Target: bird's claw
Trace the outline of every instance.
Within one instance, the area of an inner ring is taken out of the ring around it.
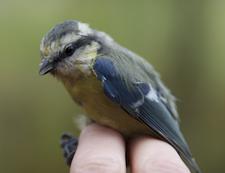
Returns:
[[[63,151],[63,155],[66,162],[68,166],[70,166],[75,153],[77,148],[78,142],[78,138],[74,137],[72,134],[68,133],[64,133],[64,135],[63,133],[60,140],[60,144]]]

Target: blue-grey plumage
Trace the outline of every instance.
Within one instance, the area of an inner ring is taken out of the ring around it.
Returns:
[[[102,32],[91,29],[88,25],[77,21],[66,21],[50,30],[43,39],[41,45],[41,51],[42,61],[40,69],[40,74],[45,74],[49,72],[63,82],[66,88],[76,103],[77,103],[86,111],[87,117],[96,122],[116,129],[126,136],[131,137],[135,135],[141,135],[146,134],[158,137],[170,143],[178,152],[192,172],[197,173],[201,172],[192,156],[188,146],[179,128],[178,116],[175,104],[175,99],[170,92],[161,81],[158,74],[150,64],[142,58],[134,53],[116,43],[113,39],[106,34]]]

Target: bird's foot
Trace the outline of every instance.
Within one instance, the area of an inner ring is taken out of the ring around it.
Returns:
[[[61,136],[60,143],[61,147],[63,151],[63,155],[66,162],[68,166],[70,166],[75,153],[77,148],[78,142],[78,138],[75,137],[69,133],[65,133]]]

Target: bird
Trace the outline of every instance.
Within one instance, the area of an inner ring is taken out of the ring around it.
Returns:
[[[179,127],[179,118],[176,106],[176,99],[171,93],[161,80],[159,75],[151,64],[146,60],[140,56],[117,43],[114,39],[104,32],[93,29],[87,24],[76,20],[67,20],[56,25],[46,33],[41,42],[40,47],[41,60],[39,72],[40,75],[50,74],[62,82],[68,92],[76,104],[80,106],[85,111],[87,124],[91,122],[95,122],[100,124],[117,130],[127,138],[143,135],[150,135],[165,141],[174,147],[177,152],[189,168],[194,173],[201,173],[200,169],[192,155],[188,145]],[[61,144],[64,149],[64,155],[69,165],[74,155],[79,141],[70,134],[63,134]]]

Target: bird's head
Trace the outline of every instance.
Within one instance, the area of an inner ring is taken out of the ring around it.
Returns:
[[[93,61],[100,52],[105,41],[112,39],[104,33],[91,29],[87,24],[77,21],[73,20],[69,20],[57,25],[53,28],[46,34],[42,40],[40,47],[41,56],[42,60],[40,65],[40,69],[39,73],[42,75],[49,73],[49,72],[54,75],[58,76],[79,75],[79,73],[86,73],[86,74],[90,73],[90,66]]]

